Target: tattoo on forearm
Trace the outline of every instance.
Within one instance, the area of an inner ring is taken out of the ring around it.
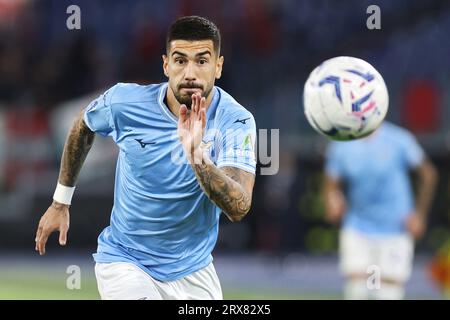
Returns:
[[[251,206],[251,199],[254,180],[254,175],[233,167],[225,167],[220,169],[212,164],[201,163],[203,164],[194,164],[193,167],[201,186],[210,199],[224,211],[232,221],[241,220],[247,213]]]
[[[64,185],[69,186],[74,186],[76,182],[79,173],[86,157],[94,141],[95,133],[88,128],[84,122],[82,115],[81,115],[73,125],[66,140],[61,161],[61,167],[59,177],[59,182]]]

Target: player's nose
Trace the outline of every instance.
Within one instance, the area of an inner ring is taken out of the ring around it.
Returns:
[[[190,62],[188,62],[185,69],[185,76],[184,74],[185,81],[195,81],[196,79],[195,67],[194,63]]]

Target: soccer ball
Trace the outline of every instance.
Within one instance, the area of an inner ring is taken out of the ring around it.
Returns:
[[[305,83],[303,96],[304,110],[307,120],[315,130],[331,139],[344,141],[358,139],[369,135],[380,126],[388,110],[388,92],[383,78],[373,66],[363,60],[352,57],[341,56],[327,60],[313,70]]]

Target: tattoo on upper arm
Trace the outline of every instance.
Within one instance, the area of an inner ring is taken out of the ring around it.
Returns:
[[[229,217],[233,221],[242,219],[242,217],[246,215],[251,206],[252,192],[255,176],[252,174],[240,169],[232,167],[224,167],[220,169],[212,165],[204,164],[195,165],[196,174],[202,187],[211,200],[215,202]]]
[[[67,186],[74,186],[76,182],[79,173],[86,157],[94,141],[95,133],[91,131],[85,123],[83,118],[84,110],[74,123],[70,131],[65,144],[61,162],[61,166],[59,178],[59,182]]]

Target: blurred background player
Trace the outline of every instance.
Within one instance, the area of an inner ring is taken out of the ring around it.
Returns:
[[[254,148],[256,129],[253,116],[224,91],[214,86],[215,79],[220,78],[224,59],[220,54],[220,32],[211,21],[195,16],[179,18],[172,24],[167,35],[166,53],[163,57],[163,70],[169,82],[147,86],[119,83],[91,103],[75,121],[65,144],[58,183],[53,203],[40,220],[36,237],[36,249],[43,255],[48,237],[53,231],[60,230],[59,244],[65,245],[69,226],[69,207],[79,172],[93,142],[95,134],[112,137],[120,149],[115,182],[114,203],[110,224],[99,236],[97,252],[94,256],[98,288],[102,299],[222,299],[221,287],[213,265],[211,253],[216,243],[220,213],[224,211],[231,221],[240,221],[250,209],[256,166]]]
[[[424,233],[426,227],[427,215],[433,197],[437,176],[436,171],[411,133],[404,129],[385,121],[375,133],[364,139],[347,142],[331,142],[328,148],[326,158],[324,191],[326,210],[326,217],[329,222],[336,223],[343,219],[339,240],[340,268],[346,280],[344,293],[345,299],[402,299],[404,295],[404,285],[411,273],[414,249],[414,239],[419,239]],[[368,276],[373,274],[374,270],[380,270],[380,287],[369,291]],[[417,194],[415,200],[409,175],[411,169],[417,174]],[[369,266],[378,266],[371,270]]]

